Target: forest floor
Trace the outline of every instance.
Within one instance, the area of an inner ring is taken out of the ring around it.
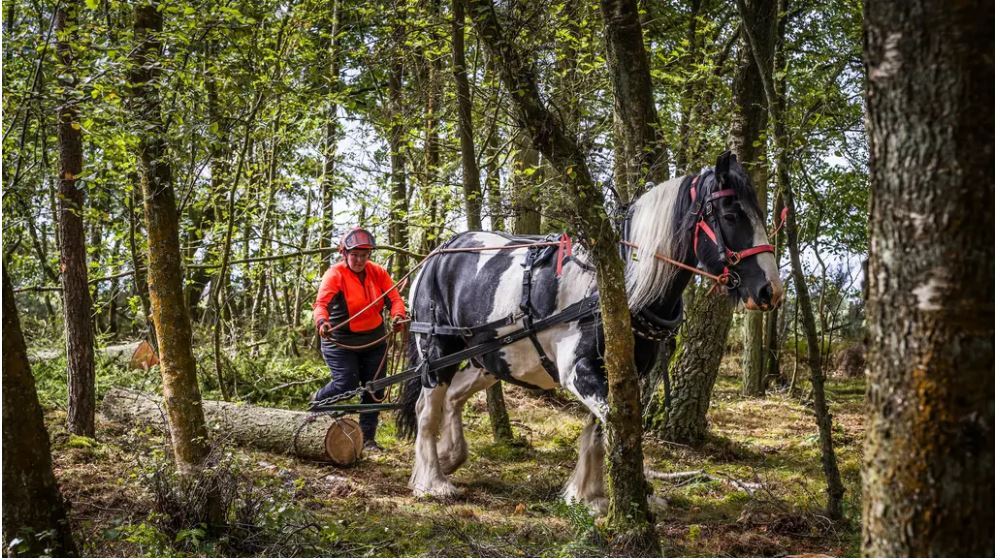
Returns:
[[[449,501],[414,499],[407,487],[413,453],[412,443],[396,440],[391,419],[385,414],[377,437],[386,451],[368,456],[350,469],[313,464],[283,456],[229,447],[219,448],[221,483],[231,509],[231,529],[216,539],[189,516],[199,505],[174,493],[164,436],[143,428],[110,422],[99,416],[96,440],[67,435],[57,386],[58,360],[52,366],[35,367],[52,441],[56,475],[70,504],[75,534],[87,556],[602,556],[600,524],[582,507],[564,505],[560,493],[575,464],[577,439],[586,417],[582,408],[569,399],[542,400],[512,386],[504,387],[512,422],[522,442],[514,445],[493,443],[483,393],[471,399],[464,413],[470,457],[452,478],[464,493]],[[694,448],[645,439],[646,467],[661,474],[703,470],[705,474],[672,481],[652,480],[659,503],[657,522],[665,556],[763,556],[812,555],[857,556],[859,543],[859,464],[863,425],[864,380],[831,378],[828,385],[839,464],[847,490],[844,507],[847,520],[834,523],[822,516],[825,494],[815,424],[808,403],[776,393],[757,400],[740,397],[734,359],[728,359],[717,383],[709,415],[712,436],[704,446]],[[148,390],[155,388],[158,372],[124,372],[99,373],[98,395],[110,385],[127,385]],[[299,380],[322,373],[321,365],[299,365]],[[296,390],[304,395],[315,389],[303,386]]]

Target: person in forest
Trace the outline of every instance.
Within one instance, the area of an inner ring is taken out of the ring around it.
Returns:
[[[311,407],[326,399],[357,388],[376,377],[384,366],[386,350],[386,332],[382,316],[383,308],[389,307],[393,329],[400,330],[406,317],[405,306],[387,270],[369,260],[371,252],[376,246],[374,236],[363,228],[355,227],[343,237],[340,248],[343,259],[332,265],[322,278],[313,310],[313,316],[321,341],[321,352],[330,370],[332,380],[314,394]],[[378,422],[378,411],[360,413],[360,422],[366,450],[381,451],[375,439]],[[384,391],[375,393],[363,392],[361,403],[366,404],[379,402],[384,396]],[[382,304],[371,304],[377,298],[383,298]]]

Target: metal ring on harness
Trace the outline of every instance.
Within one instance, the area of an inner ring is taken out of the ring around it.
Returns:
[[[726,287],[727,289],[732,290],[738,288],[741,283],[741,278],[735,271],[725,270],[718,278],[718,283]]]

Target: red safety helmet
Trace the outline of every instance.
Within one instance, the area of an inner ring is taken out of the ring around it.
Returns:
[[[346,252],[355,249],[367,249],[371,250],[375,248],[376,244],[374,236],[368,231],[360,227],[356,227],[345,234],[341,242],[341,251]]]

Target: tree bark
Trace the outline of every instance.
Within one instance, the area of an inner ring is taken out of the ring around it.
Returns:
[[[60,252],[67,359],[68,393],[67,425],[70,432],[90,437],[94,436],[95,393],[94,344],[91,295],[88,287],[87,254],[83,217],[84,205],[84,192],[76,185],[83,168],[82,133],[77,102],[76,80],[72,48],[77,36],[76,29],[79,6],[70,3],[57,7],[55,19],[60,82],[65,91],[62,105],[57,109],[60,159],[58,207],[61,235]]]
[[[338,422],[330,416],[311,417],[309,413],[217,401],[205,400],[203,404],[206,418],[211,426],[213,439],[232,442],[238,445],[278,454],[284,454],[310,461],[331,462],[342,465],[353,463],[351,449],[344,449],[345,435],[351,436],[351,425]],[[102,413],[110,419],[131,424],[138,423],[152,426],[162,431],[166,431],[162,399],[155,395],[113,387],[105,396],[101,406]],[[357,437],[362,436],[358,428]],[[346,427],[348,434],[342,433]]]
[[[398,247],[408,247],[407,230],[408,203],[404,149],[404,117],[403,88],[404,66],[401,58],[403,53],[395,52],[396,59],[390,63],[388,80],[389,100],[388,116],[390,120],[389,139],[391,176],[390,201],[389,239],[391,245]],[[393,278],[400,278],[407,272],[408,260],[405,254],[395,254],[393,259],[392,274]],[[400,52],[403,47],[402,42],[402,27],[394,32],[396,49]]]
[[[321,183],[321,209],[319,247],[334,247],[338,244],[334,238],[333,206],[336,188],[335,174],[336,168],[336,154],[338,146],[340,131],[337,113],[338,105],[334,96],[339,92],[340,82],[341,60],[339,41],[340,25],[340,0],[331,0],[330,17],[329,64],[328,86],[327,93],[329,98],[324,129],[323,172]],[[319,273],[322,276],[330,265],[333,250],[320,252]]]
[[[163,25],[162,13],[156,4],[143,2],[134,8],[134,29],[136,46],[132,54],[133,67],[130,73],[137,121],[142,124],[138,150],[139,174],[143,189],[149,249],[148,262],[148,280],[152,317],[160,347],[161,372],[175,461],[180,472],[192,475],[200,470],[209,454],[210,449],[196,374],[196,365],[192,351],[192,331],[182,287],[181,253],[179,245],[177,208],[172,183],[172,170],[167,159],[165,127],[162,120],[157,85],[162,45],[159,38]]]
[[[869,323],[868,376],[868,425],[862,467],[863,494],[862,552],[872,556],[992,557],[995,553],[995,353],[994,304],[995,269],[994,4],[984,1],[961,3],[924,1],[900,3],[865,3],[864,38],[872,180],[867,310]]]
[[[541,214],[539,210],[541,203],[541,197],[539,192],[540,184],[544,179],[545,173],[539,153],[531,144],[531,139],[522,131],[514,131],[516,154],[513,158],[513,171],[511,176],[513,205],[513,232],[523,234],[541,234]]]
[[[692,303],[685,312],[689,314],[680,332],[678,345],[679,353],[673,360],[669,372],[669,406],[666,411],[665,420],[658,429],[659,436],[668,441],[687,444],[701,443],[708,434],[707,413],[710,405],[711,395],[719,370],[731,324],[733,304],[729,298],[717,293],[709,294],[711,287],[706,281],[693,289]]]
[[[68,505],[63,499],[53,472],[49,437],[44,425],[43,412],[38,400],[34,379],[29,365],[26,345],[22,333],[11,283],[4,263],[2,273],[3,292],[2,317],[3,334],[2,375],[3,456],[2,465],[3,479],[2,500],[3,549],[6,556],[8,545],[16,538],[23,538],[23,544],[13,547],[16,556],[65,556],[74,557],[79,555],[71,531],[67,514]]]
[[[643,35],[636,0],[601,0],[601,8],[604,24],[604,34],[608,55],[607,59],[615,101],[615,110],[622,126],[624,145],[624,161],[627,184],[619,184],[619,191],[626,203],[642,191],[646,182],[658,183],[667,180],[669,169],[666,148],[663,144],[653,97],[648,55],[643,40]]]
[[[634,343],[624,281],[624,264],[618,254],[619,239],[616,230],[604,211],[602,191],[592,178],[583,153],[574,139],[566,134],[557,117],[543,103],[534,73],[502,29],[490,0],[468,0],[474,25],[511,97],[518,123],[531,134],[533,144],[566,179],[570,203],[563,208],[580,236],[588,241],[596,269],[605,346],[604,363],[608,379],[607,450],[610,482],[608,528],[613,535],[613,551],[618,554],[659,556],[660,546],[646,496],[648,486],[643,473],[642,428],[638,381],[634,361]]]
[[[452,0],[452,16],[451,27],[452,35],[453,75],[455,80],[459,119],[459,130],[463,176],[463,187],[468,231],[482,230],[482,191],[473,135],[472,103],[465,61],[465,0]],[[502,382],[498,382],[486,390],[487,403],[494,440],[498,442],[505,441],[513,441],[514,437],[503,393]]]
[[[452,0],[452,19],[451,23],[452,39],[452,69],[455,82],[458,108],[458,125],[461,149],[463,184],[468,230],[481,230],[482,199],[483,198],[473,135],[472,102],[467,71],[465,63],[465,25],[464,0]]]
[[[756,65],[754,46],[759,50],[756,54],[765,65],[766,79],[770,79],[774,57],[777,15],[777,2],[770,0],[753,0],[741,14],[745,39],[740,58],[734,93],[739,109],[739,117],[734,120],[731,136],[731,143],[736,154],[745,167],[756,190],[760,207],[766,209],[768,176],[767,153],[768,95],[765,90],[764,81]],[[744,311],[744,339],[742,359],[743,395],[758,397],[765,395],[764,345],[763,336],[763,312]]]

